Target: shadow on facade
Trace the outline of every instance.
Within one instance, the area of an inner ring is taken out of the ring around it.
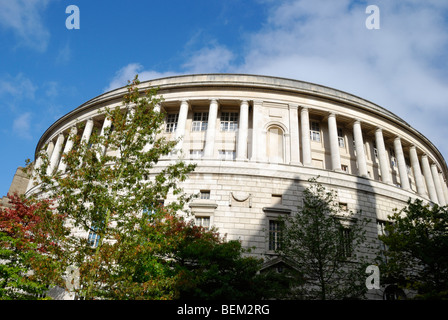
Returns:
[[[248,187],[250,191],[229,191],[229,209],[226,214],[228,221],[234,221],[234,231],[229,233],[229,239],[240,239],[245,247],[254,247],[254,255],[263,257],[264,261],[262,272],[267,271],[281,272],[286,269],[295,268],[291,262],[279,257],[275,252],[275,248],[279,230],[278,221],[280,217],[295,214],[302,204],[303,192],[310,184],[308,179],[314,178],[328,190],[333,190],[337,192],[337,198],[342,212],[348,216],[349,212],[353,213],[350,219],[341,218],[341,224],[349,229],[350,225],[365,216],[370,220],[366,228],[366,243],[360,250],[367,256],[372,265],[376,264],[375,259],[377,255],[379,245],[377,223],[377,197],[370,180],[366,178],[323,170],[316,170],[321,176],[312,176],[308,174],[295,175],[294,178],[282,177],[280,170],[277,175],[260,177],[256,179],[247,177],[239,177],[239,184]],[[384,286],[379,289],[371,289],[366,293],[369,299],[383,299]],[[215,224],[220,225],[219,218]],[[366,279],[370,274],[366,273]]]

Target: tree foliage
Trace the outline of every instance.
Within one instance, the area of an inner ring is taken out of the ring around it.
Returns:
[[[161,134],[164,115],[155,108],[162,101],[155,88],[142,93],[138,87],[139,83],[137,76],[129,85],[121,106],[100,110],[111,124],[101,133],[94,129],[88,141],[76,132],[82,132],[82,126],[67,138],[73,142],[73,148],[67,153],[63,154],[61,159],[67,166],[66,172],[48,170],[50,163],[48,155],[44,151],[39,154],[43,164],[36,168],[41,197],[53,199],[58,212],[66,217],[66,223],[73,232],[58,239],[61,250],[51,253],[62,270],[72,265],[79,269],[80,275],[79,295],[89,299],[95,297],[109,296],[121,286],[127,286],[133,291],[132,276],[123,279],[123,269],[128,255],[137,254],[142,245],[141,233],[150,220],[159,219],[167,211],[173,214],[183,209],[184,205],[191,197],[183,193],[178,184],[186,179],[189,172],[194,171],[194,165],[180,161],[170,164],[157,172],[153,169],[162,156],[168,155],[178,141],[167,141]],[[170,191],[176,195],[176,200],[165,205],[163,212],[157,208],[153,210],[158,202],[165,199]],[[153,280],[153,289],[149,283],[146,291],[157,291],[156,286],[164,285],[157,272]],[[52,279],[56,283],[60,283],[63,273],[58,273],[59,278]],[[143,213],[152,209],[152,217]],[[110,280],[117,278],[116,285],[111,285]],[[132,297],[139,293],[133,292],[127,296]]]
[[[362,247],[366,244],[365,228],[370,220],[364,217],[359,212],[356,216],[352,213],[343,212],[339,206],[335,192],[326,190],[316,179],[310,179],[310,186],[304,190],[303,205],[299,207],[297,213],[282,219],[283,228],[281,235],[281,243],[278,251],[282,257],[293,262],[297,271],[301,276],[301,281],[296,284],[295,295],[300,298],[325,300],[351,298],[361,298],[365,292],[365,270],[366,266],[365,257],[361,252]]]
[[[385,227],[385,234],[379,237],[384,242],[386,249],[383,253],[385,257],[381,266],[382,282],[398,284],[402,289],[410,289],[417,293],[416,298],[427,299],[448,299],[448,207],[435,204],[424,204],[422,200],[418,199],[413,200],[409,199],[406,207],[400,210],[396,210],[390,217],[390,221]]]
[[[46,253],[56,250],[57,245],[54,241],[54,234],[61,232],[63,218],[51,210],[51,202],[46,200],[27,199],[16,194],[8,194],[10,208],[0,209],[0,299],[35,299],[39,296],[43,297],[48,288],[45,281],[36,277],[32,270],[38,270],[47,264],[49,260]],[[50,273],[53,269],[48,269]]]

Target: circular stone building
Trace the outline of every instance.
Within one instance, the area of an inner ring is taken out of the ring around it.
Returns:
[[[244,246],[257,248],[252,253],[266,257],[266,267],[272,267],[279,263],[273,254],[277,242],[277,218],[295,211],[301,203],[301,193],[308,185],[308,179],[319,176],[318,181],[328,188],[337,191],[340,206],[347,211],[362,211],[374,220],[368,231],[369,237],[376,239],[384,221],[394,208],[403,208],[410,197],[444,205],[448,203],[447,166],[440,152],[429,140],[403,120],[386,109],[356,96],[334,89],[301,81],[266,76],[231,74],[200,74],[171,77],[142,82],[140,88],[159,87],[159,93],[164,99],[160,107],[166,114],[164,133],[168,138],[183,137],[177,148],[183,151],[184,159],[199,164],[183,186],[186,193],[200,193],[200,197],[188,205],[198,224],[217,227],[220,234],[227,234],[227,239],[240,239]],[[65,170],[60,155],[71,145],[66,136],[79,124],[85,122],[85,130],[77,133],[88,139],[94,129],[100,132],[105,125],[105,118],[97,111],[106,106],[113,107],[121,104],[127,88],[121,88],[103,94],[85,103],[62,117],[49,127],[39,140],[35,153],[45,146],[51,158],[51,169]],[[178,157],[174,154],[159,161],[159,168]],[[32,193],[35,188],[31,182],[26,193]]]

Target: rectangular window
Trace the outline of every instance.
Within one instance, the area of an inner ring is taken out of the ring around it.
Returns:
[[[165,132],[175,132],[177,128],[178,116],[178,114],[168,114],[166,118],[166,128]]]
[[[208,190],[201,190],[200,193],[200,199],[210,199],[210,191]]]
[[[320,127],[318,122],[311,122],[310,129],[310,139],[313,141],[319,142],[321,141],[320,132]]]
[[[351,232],[350,228],[341,226],[340,231],[340,257],[342,258],[346,258],[351,257],[352,253],[352,239]]]
[[[220,160],[235,160],[236,156],[236,155],[235,151],[231,150],[219,150],[219,155],[218,155]]]
[[[378,160],[378,150],[376,144],[376,142],[373,142],[373,150],[375,159]]]
[[[200,226],[208,230],[210,227],[210,217],[206,216],[196,216],[195,219],[195,224],[196,226]]]
[[[104,228],[104,221],[95,221],[90,224],[90,226],[88,236],[88,243],[91,247],[95,248],[98,246],[100,238],[101,238],[99,231],[103,228]],[[96,214],[102,217],[103,212],[100,212]]]
[[[280,195],[272,194],[271,197],[271,205],[273,206],[277,205],[281,205],[282,203],[282,195]]]
[[[95,232],[96,230],[96,228],[93,229],[95,230],[91,230],[88,235],[88,243],[91,247],[96,248],[98,246],[100,238],[100,235]]]
[[[341,165],[341,168],[343,172],[348,173],[349,173],[349,170],[347,165]]]
[[[281,222],[277,220],[269,220],[269,250],[277,250],[280,248],[281,240]]]
[[[192,131],[205,131],[207,130],[208,122],[208,112],[202,112],[198,113],[194,113],[192,127]]]
[[[199,159],[203,157],[203,150],[190,150],[190,159]]]
[[[394,168],[395,168],[396,164],[395,152],[394,151],[392,148],[389,149],[391,161],[391,167]]]
[[[164,204],[164,200],[157,200],[155,203],[151,204],[152,205],[143,209],[143,213],[144,215],[148,215],[150,216],[156,213],[159,209],[163,208]]]
[[[411,174],[411,169],[410,162],[408,158],[405,158],[405,163],[408,176],[409,175]]]
[[[221,131],[236,131],[238,128],[238,113],[230,112],[222,112],[221,115]]]
[[[345,148],[345,141],[342,128],[338,128],[337,130],[338,134],[338,141],[339,147],[344,148]]]

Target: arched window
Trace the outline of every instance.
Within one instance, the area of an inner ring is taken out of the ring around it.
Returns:
[[[284,133],[282,129],[278,126],[272,126],[268,128],[267,137],[267,144],[266,142],[267,149],[267,153],[269,162],[282,163],[284,162]]]

